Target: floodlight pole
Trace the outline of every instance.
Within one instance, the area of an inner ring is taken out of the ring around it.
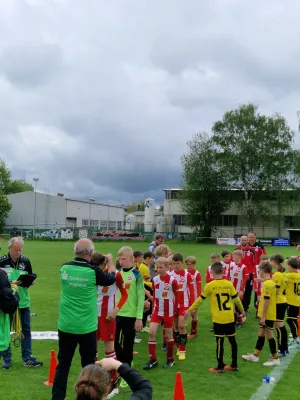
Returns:
[[[33,234],[33,239],[35,238],[36,222],[36,194],[37,184],[39,180],[39,178],[33,178],[34,183],[35,181],[34,197],[34,217]]]

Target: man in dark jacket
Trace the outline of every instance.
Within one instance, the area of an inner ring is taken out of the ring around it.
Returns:
[[[12,289],[10,284],[6,273],[0,269],[0,324],[1,328],[0,333],[0,356],[3,356],[9,347],[10,341],[10,315],[15,313],[18,307],[19,303],[18,295],[16,291]]]
[[[78,343],[80,347],[81,365],[84,367],[89,364],[95,363],[96,357],[97,342],[96,333],[98,326],[97,297],[97,286],[109,286],[115,283],[115,278],[114,267],[110,258],[108,265],[108,270],[113,272],[105,273],[99,268],[91,265],[90,263],[94,247],[92,241],[88,239],[80,239],[75,245],[74,249],[75,259],[66,263],[60,268],[61,294],[59,309],[58,328],[59,343],[58,362],[53,386],[52,395],[52,400],[64,400],[66,396],[67,382],[70,367]]]

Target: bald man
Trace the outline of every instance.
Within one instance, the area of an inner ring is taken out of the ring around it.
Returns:
[[[81,239],[74,245],[74,252],[75,256],[74,260],[66,263],[60,268],[61,295],[59,308],[58,329],[59,343],[58,362],[52,392],[52,400],[63,400],[66,396],[67,383],[70,366],[78,343],[82,368],[90,364],[94,364],[96,360],[96,350],[97,346],[96,333],[98,325],[97,302],[97,286],[111,286],[115,281],[115,275],[111,256],[108,261],[108,269],[113,272],[104,273],[101,269],[90,264],[91,258],[95,247],[90,239]]]

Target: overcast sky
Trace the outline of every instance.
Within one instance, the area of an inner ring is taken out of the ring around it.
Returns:
[[[12,169],[14,177],[22,177],[31,182],[33,177],[39,177],[38,189],[55,193],[59,191],[74,197],[92,196],[103,201],[122,203],[151,196],[159,202],[165,187],[178,187],[180,180],[180,156],[185,149],[185,144],[197,130],[209,130],[215,120],[220,119],[225,111],[242,103],[250,101],[259,104],[262,112],[270,113],[277,111],[284,114],[293,128],[297,128],[297,112],[300,108],[300,27],[299,22],[300,2],[296,0],[285,2],[281,0],[150,0],[0,0],[0,155]]]

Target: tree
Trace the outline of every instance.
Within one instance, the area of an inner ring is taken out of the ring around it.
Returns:
[[[134,213],[132,212],[143,211],[145,210],[145,206],[144,201],[132,201],[131,203],[126,206],[127,212],[129,214]]]
[[[188,152],[181,157],[182,166],[183,168],[181,188],[182,189],[179,193],[179,198],[183,212],[187,215],[187,224],[195,228],[204,237],[211,237],[212,233],[218,225],[217,218],[228,209],[230,202],[230,197],[227,190],[227,174],[223,172],[217,158],[217,150],[215,145],[206,133],[197,133],[192,140],[187,143],[188,147]]]
[[[222,120],[214,123],[212,130],[213,134],[212,139],[218,149],[218,159],[222,166],[222,169],[227,171],[231,188],[240,190],[243,194],[242,200],[245,207],[248,229],[252,231],[256,215],[266,215],[272,211],[265,200],[267,192],[274,191],[278,192],[289,189],[298,189],[299,175],[294,167],[295,164],[299,165],[299,153],[292,148],[294,134],[283,117],[278,114],[267,116],[259,114],[255,105],[247,104],[225,113]],[[282,198],[280,194],[278,201]]]
[[[23,179],[12,180],[11,177],[11,172],[8,168],[6,164],[3,160],[0,160],[0,192],[7,195],[26,191],[33,191],[34,189],[32,185],[28,183]]]
[[[11,209],[11,205],[7,199],[7,195],[20,192],[27,191],[33,191],[33,186],[29,184],[23,179],[11,180],[11,172],[3,160],[0,160],[0,232],[2,232],[5,225],[5,221],[8,214]]]

